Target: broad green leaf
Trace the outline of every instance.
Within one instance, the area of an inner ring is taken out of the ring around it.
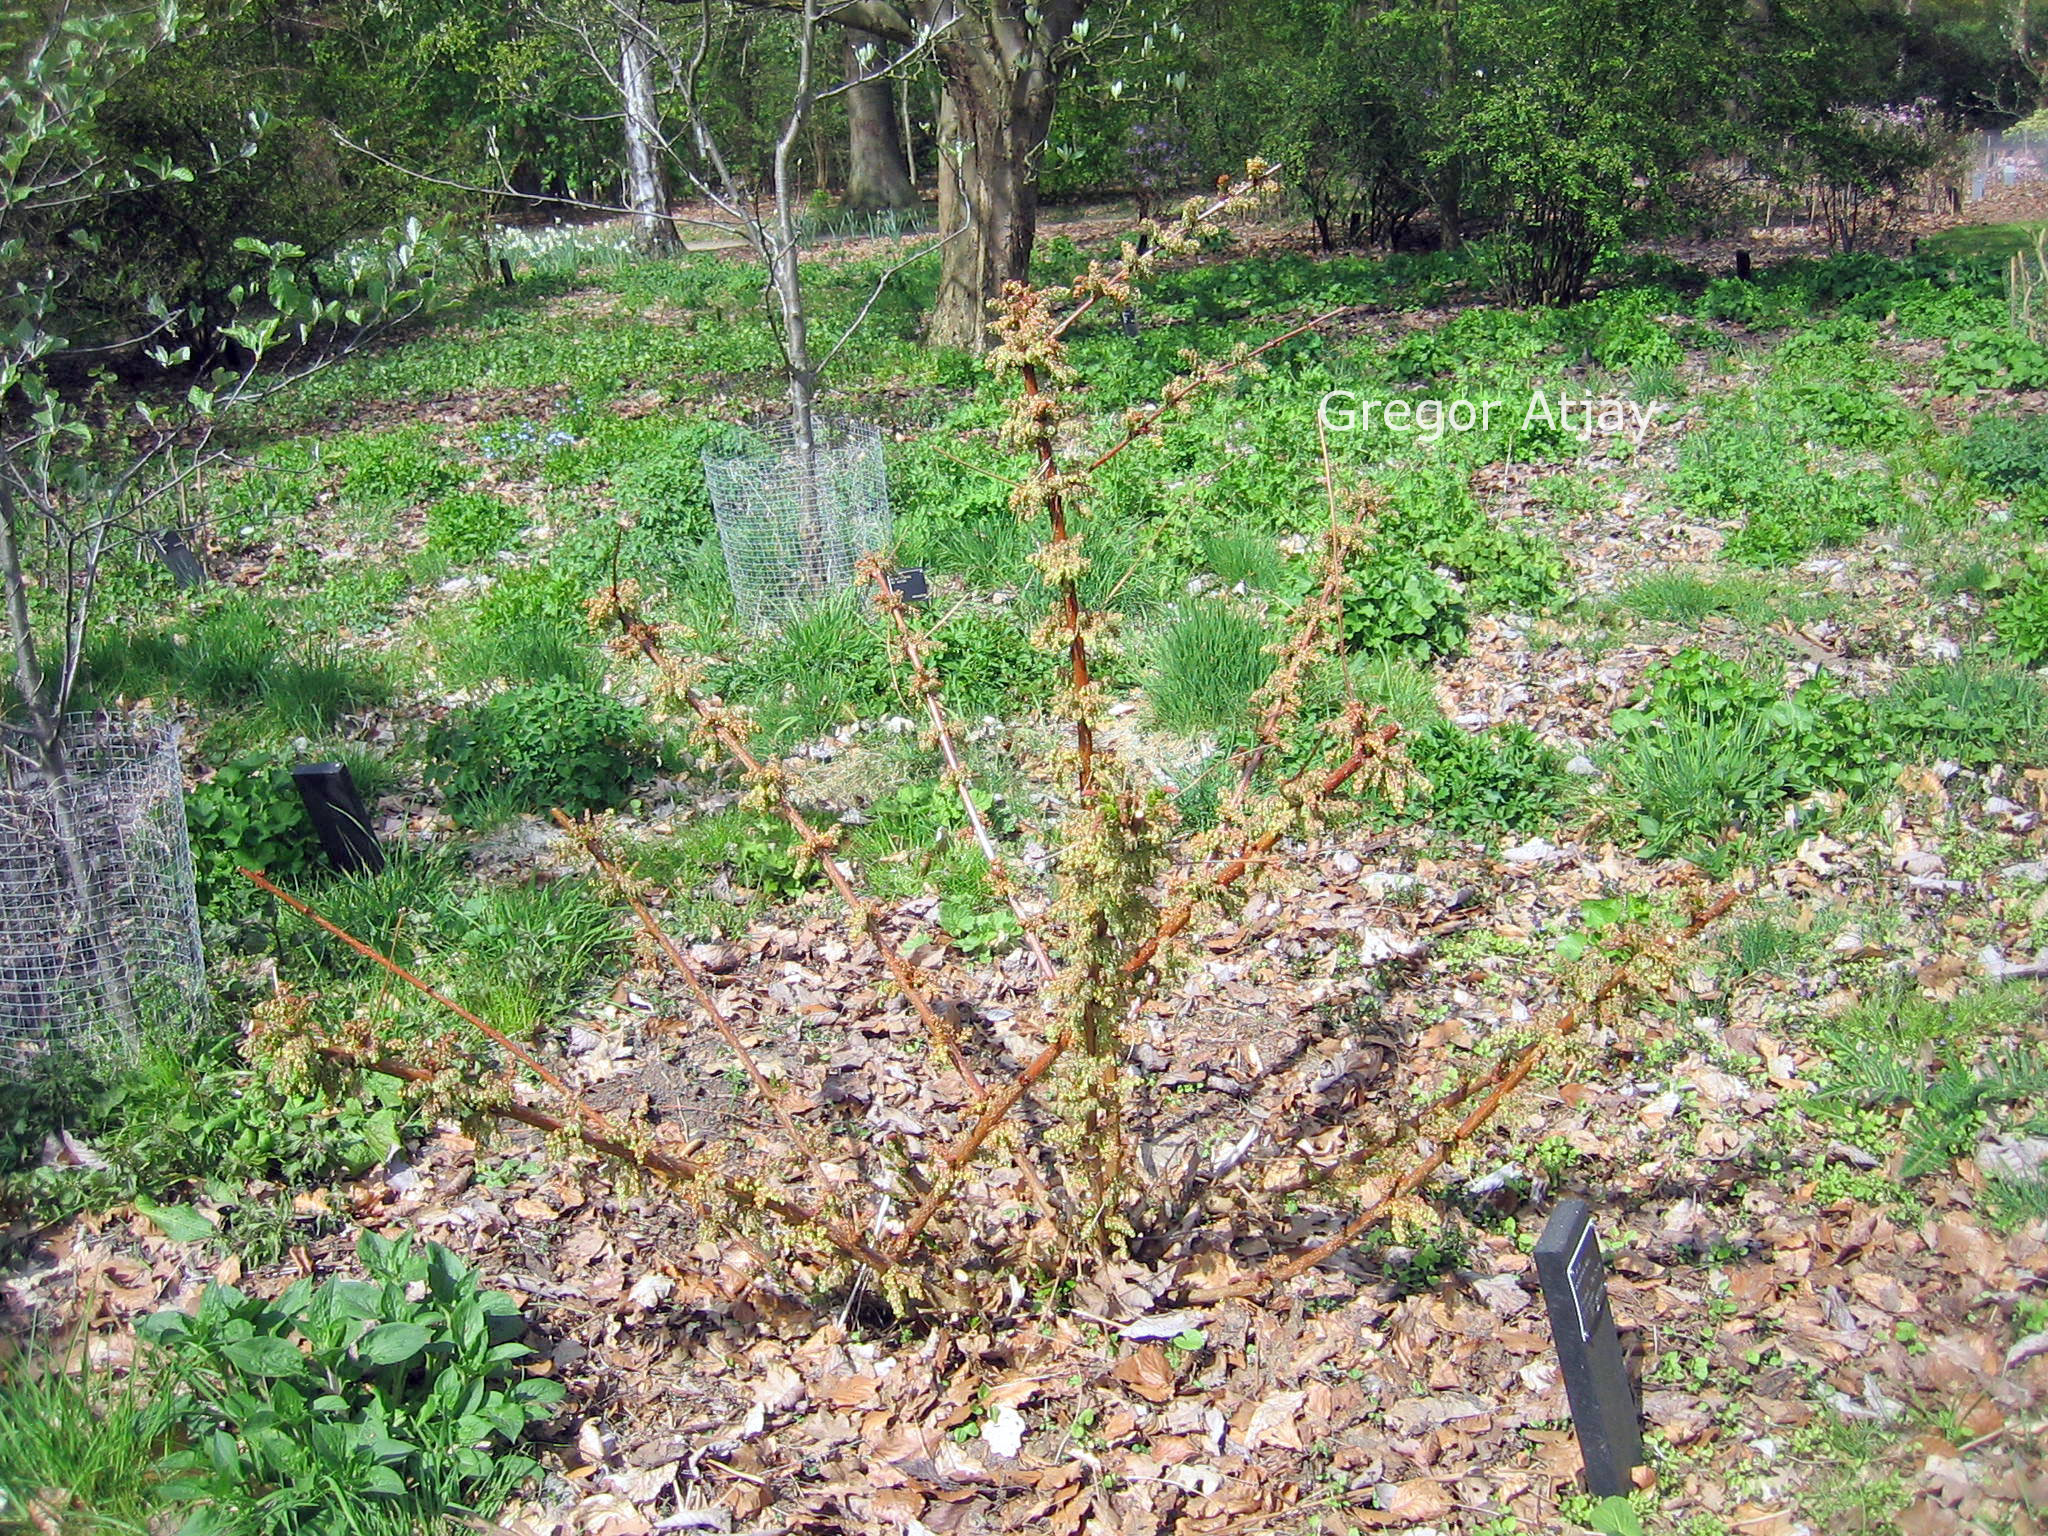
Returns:
[[[288,1340],[272,1336],[257,1336],[231,1342],[222,1347],[222,1355],[238,1368],[251,1375],[266,1377],[283,1377],[297,1374],[303,1368],[304,1358],[297,1347]]]
[[[416,1324],[396,1322],[384,1324],[370,1331],[357,1344],[358,1355],[364,1360],[379,1366],[395,1365],[414,1359],[427,1347],[431,1337],[426,1329]]]
[[[203,1241],[215,1235],[215,1227],[208,1217],[193,1207],[182,1205],[160,1205],[139,1196],[135,1202],[136,1208],[152,1222],[169,1240],[185,1243]]]
[[[382,1496],[403,1497],[406,1492],[406,1486],[403,1477],[391,1467],[380,1464],[374,1464],[363,1471],[362,1486],[366,1492]]]

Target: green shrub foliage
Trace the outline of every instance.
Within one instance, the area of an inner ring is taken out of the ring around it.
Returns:
[[[556,806],[578,812],[618,806],[657,758],[641,713],[616,698],[569,679],[557,678],[506,689],[439,728],[431,744],[452,810],[461,816],[508,809],[541,814]]]

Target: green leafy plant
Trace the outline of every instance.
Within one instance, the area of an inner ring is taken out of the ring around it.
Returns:
[[[1728,558],[1764,568],[1793,564],[1818,547],[1840,547],[1901,509],[1896,484],[1884,473],[1864,472],[1838,476],[1822,472],[1806,472],[1789,477],[1752,501],[1745,522],[1723,547]]]
[[[1937,387],[1944,393],[1971,395],[1983,389],[2028,390],[2048,387],[2048,348],[2020,333],[2005,327],[1978,327],[1959,332],[1951,337],[1947,353],[1934,367]]]
[[[670,430],[647,450],[619,463],[609,475],[614,503],[633,524],[621,556],[634,569],[668,570],[692,558],[713,529],[713,516],[701,458],[705,446],[723,441],[732,429],[717,423],[696,420]]]
[[[784,822],[756,815],[744,816],[735,838],[724,849],[736,879],[774,901],[792,899],[817,883],[820,877],[816,862],[805,857],[791,829]]]
[[[968,603],[956,608],[933,633],[932,655],[945,672],[948,705],[963,716],[1009,717],[1043,707],[1053,697],[1055,680],[1030,642],[1030,628],[1017,613],[983,603]]]
[[[1430,826],[1461,833],[1525,832],[1554,822],[1571,797],[1573,780],[1564,771],[1564,758],[1523,725],[1511,723],[1472,733],[1438,716],[1408,738],[1410,761],[1429,787],[1411,793],[1414,815]]]
[[[344,1534],[367,1518],[400,1516],[416,1521],[489,1513],[537,1464],[510,1450],[564,1395],[559,1382],[521,1375],[516,1364],[533,1353],[518,1339],[524,1326],[512,1297],[480,1287],[475,1272],[443,1247],[365,1233],[357,1248],[369,1279],[298,1280],[272,1302],[220,1283],[208,1286],[195,1313],[161,1312],[140,1322],[137,1337],[164,1353],[173,1384],[166,1407],[187,1447],[163,1459],[167,1495],[215,1516],[214,1529]]]
[[[641,713],[613,696],[560,678],[508,688],[437,729],[429,745],[438,760],[432,774],[445,784],[450,804],[458,814],[473,817],[484,810],[509,808],[541,814],[555,806],[576,812],[621,805],[635,784],[659,760]]]
[[[1918,668],[1906,674],[1889,693],[1872,702],[1876,728],[1899,759],[1922,763],[1945,759],[1980,769],[2035,751],[2048,732],[2048,690],[2038,678],[2016,669],[1967,658],[1958,661]]]
[[[1365,652],[1385,651],[1419,661],[1438,655],[1454,654],[1463,649],[1468,626],[1467,606],[1450,583],[1415,556],[1383,544],[1361,561],[1354,571],[1354,585],[1345,602],[1346,640],[1353,649]]]
[[[514,547],[527,522],[525,511],[497,494],[487,491],[457,490],[431,503],[426,514],[428,548],[458,563],[473,563]]]
[[[978,903],[964,896],[946,896],[940,900],[936,913],[939,923],[962,953],[976,958],[1004,952],[1021,938],[1022,926],[1007,905]]]
[[[489,586],[477,600],[471,627],[487,635],[508,635],[539,626],[587,634],[584,618],[584,591],[580,584],[569,576],[543,567],[510,570]]]
[[[1626,749],[1615,766],[1617,787],[1633,802],[1647,851],[1661,855],[1730,827],[1754,831],[1787,800],[1822,789],[1861,790],[1886,778],[1887,738],[1871,707],[1824,676],[1810,680],[1788,697],[1774,682],[1734,661],[1690,646],[1649,671],[1640,699],[1609,722]]]
[[[1953,1159],[1967,1155],[1990,1127],[1992,1112],[2003,1107],[2038,1104],[2048,1092],[2048,1056],[2034,1043],[1996,1045],[1979,1052],[1974,1041],[1958,1041],[1938,1050],[1932,1068],[1906,1054],[1900,1041],[1864,1041],[1851,1051],[1838,1035],[1830,1052],[1835,1070],[1823,1092],[1862,1106],[1906,1109],[1901,1177],[1910,1179],[1948,1166]]]
[[[1620,949],[1615,942],[1627,926],[1643,923],[1652,917],[1653,909],[1649,899],[1633,892],[1619,895],[1585,900],[1579,906],[1581,928],[1561,935],[1555,945],[1556,952],[1565,961],[1578,961],[1593,952],[1611,961],[1618,957]]]
[[[1635,806],[1637,824],[1647,853],[1663,856],[1695,838],[1711,836],[1731,827],[1751,829],[1786,797],[1787,787],[1764,730],[1750,722],[1721,724],[1685,717],[1637,739],[1615,768],[1618,787]]]
[[[2017,493],[2048,482],[2048,419],[2037,415],[2023,416],[1986,415],[1975,420],[1960,447],[1959,458],[1963,468],[1987,486],[2003,494]]]
[[[462,467],[437,451],[424,428],[408,427],[389,432],[359,435],[330,442],[326,452],[327,460],[342,467],[341,492],[349,501],[371,508],[428,502],[457,490],[470,477]]]
[[[41,1222],[133,1201],[149,1201],[160,1226],[185,1222],[181,1240],[218,1239],[258,1262],[263,1256],[248,1239],[247,1220],[259,1202],[250,1193],[251,1184],[317,1187],[360,1173],[383,1159],[411,1128],[387,1086],[365,1085],[364,1092],[324,1098],[304,1091],[274,1094],[238,1056],[238,1040],[229,1033],[149,1033],[131,1065],[72,1084],[39,1079],[6,1085],[0,1095],[0,1204]],[[98,1155],[79,1165],[45,1162],[42,1139],[61,1128]],[[187,1202],[201,1195],[213,1215],[203,1217]]]
[[[1535,614],[1553,604],[1563,587],[1568,568],[1554,544],[1546,538],[1511,524],[1479,520],[1431,549],[1432,557],[1464,579],[1466,596],[1474,607],[1487,611]]]
[[[208,911],[244,910],[254,901],[252,889],[237,871],[245,865],[286,883],[304,879],[316,868],[317,845],[288,769],[272,755],[251,750],[221,763],[189,790],[184,801],[198,897]]]
[[[2048,561],[2037,560],[2029,562],[1993,608],[1993,619],[2000,639],[2013,654],[2031,667],[2048,659]]]

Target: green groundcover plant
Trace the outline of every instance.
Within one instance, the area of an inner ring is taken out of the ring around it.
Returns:
[[[161,1352],[169,1384],[165,1399],[172,1449],[157,1464],[166,1505],[188,1511],[180,1536],[230,1532],[295,1533],[314,1536],[373,1528],[410,1529],[449,1516],[486,1516],[538,1464],[510,1450],[564,1395],[559,1382],[522,1374],[518,1364],[533,1353],[520,1339],[524,1325],[512,1296],[480,1287],[476,1273],[446,1248],[364,1233],[357,1249],[368,1279],[299,1280],[271,1302],[222,1283],[208,1286],[195,1313],[160,1312],[138,1325],[138,1337]]]

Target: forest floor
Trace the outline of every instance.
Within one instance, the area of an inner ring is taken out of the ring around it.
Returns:
[[[2040,1063],[2048,950],[2048,754],[2039,735],[1984,761],[1884,757],[1880,784],[1839,814],[1770,809],[1721,858],[1648,851],[1626,798],[1625,712],[1663,663],[1694,649],[1877,698],[1944,662],[1993,650],[1989,577],[2021,560],[2008,499],[1984,493],[1951,520],[1905,518],[1756,569],[1725,554],[1741,520],[1701,514],[1665,489],[1714,402],[1763,368],[1712,318],[1687,333],[1672,411],[1639,448],[1596,435],[1569,464],[1496,462],[1470,475],[1480,504],[1556,550],[1568,599],[1539,613],[1475,612],[1462,651],[1428,667],[1425,706],[1468,733],[1523,725],[1569,767],[1543,830],[1360,821],[1284,849],[1253,896],[1137,1021],[1135,1105],[1147,1168],[1203,1189],[1178,1230],[1141,1233],[1129,1259],[1011,1283],[1006,1301],[903,1324],[863,1285],[816,1304],[731,1235],[698,1229],[687,1210],[515,1130],[482,1144],[443,1124],[355,1179],[288,1192],[301,1227],[263,1261],[171,1238],[128,1205],[44,1225],[0,1287],[10,1317],[87,1335],[102,1364],[125,1365],[139,1316],[188,1304],[211,1278],[270,1295],[297,1277],[348,1271],[356,1227],[445,1243],[522,1304],[545,1372],[569,1388],[542,1455],[549,1473],[489,1527],[525,1536],[642,1536],[650,1531],[1151,1533],[1671,1531],[1700,1535],[2034,1533],[2048,1508],[2048,1204],[2026,1209],[2048,1159],[2048,1091],[1989,1089],[1991,1059]],[[1740,898],[1653,997],[1582,1032],[1432,1186],[1433,1211],[1366,1240],[1259,1304],[1186,1299],[1328,1233],[1339,1216],[1302,1184],[1361,1116],[1451,1085],[1585,989],[1590,970],[1561,959],[1559,940],[1620,891],[1663,910],[1721,888]],[[763,898],[732,868],[708,888],[741,918],[691,936],[725,1007],[799,1107],[914,1138],[938,1136],[969,1100],[957,1075],[906,1072],[921,1043],[823,891]],[[627,962],[548,1029],[564,1069],[593,1102],[716,1137],[773,1134],[671,981]],[[1591,1202],[1643,1414],[1648,1464],[1629,1507],[1589,1500],[1529,1249],[1559,1193]],[[1020,950],[994,957],[947,938],[926,895],[890,919],[995,1074],[1031,1058],[1034,978]],[[219,534],[215,569],[252,591],[427,539],[418,517],[359,535],[325,502],[298,536]],[[447,452],[472,453],[480,430],[544,415],[567,395],[478,382],[349,405],[354,428],[425,424]],[[1937,390],[1938,344],[1885,326],[1869,347],[1931,442],[1992,413],[2039,413],[2039,394]],[[861,801],[892,771],[882,719],[821,730],[788,757],[800,798]],[[529,816],[463,846],[476,869],[507,877],[570,873],[574,848]],[[617,818],[621,838],[651,841],[731,800],[730,787],[676,772]],[[350,637],[391,648],[469,592],[443,570]],[[456,827],[432,794],[399,787],[378,802],[388,840],[448,841]],[[1348,320],[1345,343],[1375,353],[1456,318],[1458,304]],[[1124,745],[1169,773],[1199,750],[1128,713]],[[1859,1057],[1887,1055],[1920,1086],[1894,1101],[1850,1091]],[[618,296],[596,285],[548,297],[562,325],[610,317]],[[994,1165],[978,1193],[1034,1222],[1013,1167]],[[493,490],[541,508],[551,493],[492,463]],[[404,702],[364,718],[364,741],[404,739]],[[1093,211],[1058,230],[1085,248],[1117,227]],[[277,971],[262,957],[234,961],[244,997]],[[1980,1085],[1959,1109],[1920,1080]],[[678,915],[694,896],[682,875],[655,900]],[[981,727],[992,754],[1022,730]],[[629,421],[643,392],[603,407]],[[1603,383],[1568,359],[1565,382]],[[2036,216],[2010,199],[1985,216]]]

